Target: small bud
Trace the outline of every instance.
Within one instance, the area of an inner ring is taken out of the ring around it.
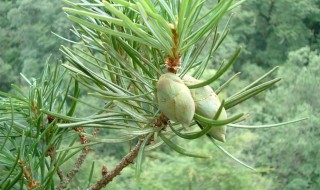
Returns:
[[[182,123],[184,127],[188,127],[192,121],[195,111],[195,105],[189,89],[178,76],[172,73],[166,73],[161,76],[157,84],[157,96],[159,108],[163,114],[171,120],[177,122]]]
[[[174,30],[175,28],[175,26],[171,23],[168,24],[168,25],[171,30]]]
[[[104,164],[102,167],[101,173],[103,177],[105,175],[108,173],[107,168]]]
[[[192,89],[190,91],[195,103],[195,113],[207,118],[212,119],[215,115],[220,107],[221,103],[218,97],[215,93],[209,85],[203,87]],[[224,142],[225,142],[226,126],[222,126],[218,127],[214,127],[210,130],[208,134],[217,140]],[[185,76],[184,81],[186,85],[192,85],[200,83],[201,81],[189,76]],[[227,118],[227,114],[225,109],[223,108],[217,120],[222,120]]]

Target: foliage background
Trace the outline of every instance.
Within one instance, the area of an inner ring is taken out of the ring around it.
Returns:
[[[242,105],[243,110],[249,112],[251,116],[248,122],[257,124],[283,122],[292,119],[308,116],[309,120],[301,123],[276,129],[259,129],[253,130],[228,129],[226,148],[238,157],[257,168],[259,172],[255,173],[246,169],[230,160],[204,139],[199,142],[190,142],[184,146],[189,147],[200,147],[205,152],[210,152],[214,158],[210,160],[200,160],[181,156],[165,148],[161,148],[148,154],[144,160],[143,171],[140,182],[134,180],[134,166],[125,170],[120,177],[114,180],[107,189],[174,189],[178,187],[187,189],[320,189],[320,179],[319,151],[320,123],[320,103],[318,96],[320,89],[320,58],[319,51],[320,43],[319,39],[320,27],[320,0],[263,0],[259,1],[247,0],[241,7],[237,9],[231,21],[231,31],[216,58],[229,54],[240,45],[244,49],[233,69],[233,73],[241,71],[241,75],[234,81],[228,89],[230,93],[246,85],[276,65],[280,65],[277,75],[284,80],[267,93],[262,94]],[[61,54],[58,49],[61,44],[70,45],[56,37],[51,32],[70,38],[71,23],[67,20],[61,9],[62,5],[60,1],[36,0],[2,0],[0,6],[0,90],[10,91],[10,83],[21,83],[20,72],[29,77],[39,77],[45,61],[50,54],[52,62],[61,58]],[[107,164],[110,168],[129,150],[129,144],[98,146],[95,154],[91,154],[86,164],[73,183],[71,188],[82,187],[94,158],[97,165]],[[83,114],[91,110],[84,106],[78,110],[78,114]],[[97,105],[100,103],[89,99],[90,103]],[[99,177],[100,171],[96,170],[94,176]],[[213,61],[211,68],[215,69]]]

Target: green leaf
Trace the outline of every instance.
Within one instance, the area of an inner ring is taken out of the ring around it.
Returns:
[[[67,97],[73,101],[75,101],[78,103],[76,104],[81,103],[87,106],[88,107],[90,107],[96,110],[104,111],[106,110],[102,107],[99,107],[94,105],[89,102],[85,101],[87,100],[83,100],[70,96]]]
[[[182,132],[180,132],[170,125],[169,125],[172,131],[178,136],[185,139],[195,139],[200,137],[208,133],[211,129],[212,128],[216,126],[210,125],[206,126],[205,128],[198,132],[180,133]]]
[[[122,110],[128,114],[133,118],[138,120],[138,121],[146,124],[150,121],[149,120],[141,115],[141,113],[137,112],[138,111],[134,109],[130,106],[132,105],[129,105],[123,102],[118,101],[114,101],[115,105],[117,106]]]
[[[16,168],[17,165],[20,158],[20,150],[18,149],[15,161],[13,165],[10,165],[10,169],[11,168],[6,177],[4,177],[2,181],[0,183],[0,187],[3,187],[5,182],[7,181]],[[2,150],[1,151],[2,153]],[[2,163],[2,160],[1,161]]]
[[[64,121],[82,121],[85,119],[76,118],[68,116],[64,115],[66,114],[61,114],[53,112],[47,110],[41,109],[40,111],[48,115],[50,115],[56,118],[62,119]]]
[[[189,7],[190,9],[192,2],[191,4],[190,0],[184,0],[183,2],[182,0],[179,6],[178,19],[178,31],[179,35],[183,35],[186,27],[187,26],[183,23],[185,23],[186,17],[188,18],[188,16],[186,14],[186,13],[189,14]],[[181,38],[180,40],[182,40]]]
[[[83,121],[76,122],[72,123],[68,123],[58,124],[56,125],[60,128],[64,128],[77,127],[87,126],[85,125],[87,124],[97,123],[106,124],[108,120],[113,120],[114,122],[114,118],[113,118],[105,117],[107,118],[91,119]],[[124,118],[118,118],[122,120]]]
[[[23,98],[24,99],[28,99],[28,96],[24,90],[16,85],[12,84],[11,87],[20,94]]]
[[[68,48],[62,47],[63,49],[62,48],[63,53],[68,57],[66,58],[78,68],[81,72],[77,71],[79,70],[74,70],[73,71],[74,67],[65,67],[69,69],[70,69],[74,72],[82,75],[86,78],[95,82],[98,86],[101,85],[112,91],[122,94],[125,90],[119,86],[114,84],[98,74],[87,67],[77,58],[76,54],[75,54],[71,52],[73,51]],[[62,65],[65,66],[67,65]]]
[[[224,108],[225,100],[222,100],[220,105],[217,111],[213,117],[213,120],[217,120],[219,117],[221,113]]]
[[[184,38],[184,43],[186,43],[181,49],[182,52],[189,48],[191,46],[196,43],[209,31],[215,26],[217,25],[219,21],[227,12],[232,3],[232,0],[221,0],[219,3],[204,16],[197,21],[199,22],[204,19],[206,22],[199,28],[185,39]],[[196,23],[192,26],[193,28],[195,24],[198,24]]]
[[[177,152],[183,155],[190,156],[190,157],[203,158],[211,158],[211,156],[207,155],[205,155],[197,153],[191,152],[183,148],[172,142],[172,141],[165,137],[165,136],[166,135],[160,134],[160,138],[171,148]]]
[[[112,51],[114,49],[106,44],[106,48],[108,52],[108,54],[109,54],[116,59],[123,68],[127,68],[126,69],[130,74],[138,79],[147,87],[152,89],[155,88],[151,85],[150,85],[149,81],[146,80],[142,74],[137,72],[135,68],[132,68],[132,66],[128,64],[127,63],[126,61],[121,58],[121,55],[116,52]]]
[[[235,157],[227,151],[222,147],[219,145],[217,143],[214,138],[208,136],[212,143],[217,146],[218,150],[219,149],[229,157],[240,164],[254,171],[256,171],[254,168],[246,164],[240,160]]]
[[[11,132],[15,122],[13,121],[15,120],[14,115],[14,111],[13,113],[14,108],[12,102],[12,98],[9,98],[10,103],[11,107],[10,105],[11,111],[11,119],[10,117],[11,121],[11,126],[9,126],[9,129],[5,138],[2,145],[1,144],[0,152],[2,152],[2,150],[5,146],[8,140],[10,135],[11,135]],[[6,123],[5,124],[6,126]]]
[[[157,40],[156,40],[150,35],[144,31],[138,26],[133,23],[129,18],[120,11],[113,6],[108,2],[107,1],[103,1],[104,5],[105,3],[105,8],[107,9],[116,16],[122,20],[126,25],[129,28],[142,39],[146,42],[153,47],[157,48],[158,49],[164,50]]]
[[[206,46],[209,42],[210,38],[212,34],[215,30],[211,30],[211,31],[201,43],[200,45],[195,46],[195,45],[190,47],[186,53],[184,54],[183,59],[182,71],[180,75],[182,77],[191,69],[197,67],[201,65],[203,61],[196,62]]]
[[[166,10],[167,14],[168,14],[171,21],[172,22],[176,21],[175,20],[175,17],[171,9],[171,7],[170,9],[168,5],[164,0],[160,0],[158,1],[161,7],[165,10]]]
[[[77,81],[75,79],[74,90],[74,95],[73,95],[75,98],[75,99],[72,99],[72,102],[68,112],[66,115],[68,116],[72,116],[76,108],[77,103],[76,99],[77,97],[78,99],[80,92],[79,86]]]
[[[93,176],[95,164],[95,163],[93,160],[91,167],[89,175],[87,188],[90,186]]]
[[[19,100],[22,102],[28,103],[28,100],[24,98],[17,95],[12,94],[4,92],[1,92],[0,90],[0,95],[6,97],[14,99]]]
[[[139,181],[141,171],[142,163],[143,155],[145,147],[150,138],[153,134],[154,133],[151,133],[147,135],[144,139],[140,147],[137,158],[135,159],[137,160],[136,165],[136,170],[135,175],[136,173],[136,177]]]
[[[138,42],[142,44],[149,45],[153,45],[149,43],[151,42],[146,41],[139,37],[138,37],[115,30],[102,26],[87,21],[71,15],[69,15],[68,18],[69,19],[74,22],[78,24],[100,32],[108,34],[116,37],[125,38],[125,39],[134,41]]]
[[[223,67],[215,73],[215,75],[206,81],[193,85],[188,85],[188,88],[191,89],[202,87],[210,84],[222,76],[230,67],[236,60],[240,53],[241,49],[239,48],[228,63]]]
[[[171,48],[175,44],[173,44],[171,36],[172,36],[170,29],[169,31],[168,23],[165,22],[161,17],[156,20],[150,20],[145,9],[147,5],[141,1],[139,4],[139,2],[135,5],[137,5],[141,16],[145,23],[146,24],[153,35],[161,45],[167,54],[173,56]],[[159,23],[163,25],[159,27]],[[162,28],[165,28],[165,30],[162,30]]]
[[[15,176],[12,180],[8,179],[10,180],[8,184],[3,187],[3,189],[12,189],[13,186],[16,185],[19,180],[21,180],[21,178],[23,174],[23,170],[21,168],[19,172],[19,173],[15,175]]]
[[[238,1],[231,5],[229,9],[230,10],[231,10],[239,6],[247,0],[238,0]]]
[[[95,137],[96,138],[89,137],[88,139],[94,142],[98,143],[102,143],[111,144],[127,142],[132,140],[138,137],[139,136],[131,135],[124,135],[126,136],[122,136],[111,138],[104,138],[106,137],[101,138]]]
[[[114,3],[120,4],[126,7],[131,8],[137,10],[137,5],[124,0],[113,0]]]
[[[125,23],[121,20],[110,16],[106,14],[104,15],[96,13],[92,11],[92,12],[87,9],[88,10],[80,10],[67,7],[64,7],[63,10],[69,13],[71,13],[83,16],[85,17],[98,19],[115,24],[121,26],[125,26]]]
[[[262,92],[269,88],[282,79],[278,78],[275,78],[277,79],[274,79],[259,85],[252,88],[246,91],[240,93],[236,93],[236,94],[226,99],[225,109],[228,109],[258,94],[261,92]]]
[[[255,84],[257,84],[261,81],[267,77],[279,68],[279,66],[277,66],[275,67],[265,74],[250,84],[244,88],[240,90],[240,91],[235,94],[236,95],[241,93],[247,90],[252,88],[253,87],[257,85]]]
[[[200,137],[206,134],[214,127],[220,127],[217,125],[208,125],[205,127],[204,128],[199,125],[199,124],[196,120],[197,123],[200,127],[202,131],[190,133],[184,133],[178,132],[180,131],[173,128],[169,123],[169,125],[173,132],[180,137],[186,139],[195,139]],[[223,100],[216,113],[213,118],[213,120],[217,120],[220,115],[224,105],[224,100]]]
[[[239,72],[235,74],[229,79],[218,88],[215,92],[217,95],[231,83],[240,73],[241,72]]]
[[[101,95],[99,94],[89,93],[89,95],[90,95],[101,98],[108,100],[115,100],[119,101],[128,100],[132,100],[140,98],[145,96],[154,92],[155,91],[151,91],[144,94],[131,96],[120,96],[115,94],[114,96]],[[98,90],[101,92],[103,91]]]
[[[236,128],[241,128],[252,129],[269,128],[282,126],[291,124],[303,121],[304,120],[309,119],[307,118],[301,118],[303,119],[298,119],[290,121],[273,124],[259,125],[252,126],[252,125],[233,124],[227,124],[228,126]]]
[[[89,146],[95,145],[100,143],[102,142],[95,141],[97,142],[92,142],[88,143],[75,146],[67,147],[68,148],[63,148],[59,149],[56,151],[57,153],[65,151],[69,151],[73,149],[79,149],[79,151],[83,148]]]
[[[154,127],[149,127],[147,128],[140,129],[138,130],[133,130],[127,129],[120,131],[122,132],[129,135],[137,135],[141,136],[142,135],[146,135],[152,133],[157,132],[162,129]]]
[[[232,122],[234,122],[238,120],[239,119],[245,115],[242,113],[240,114],[238,114],[232,117],[230,117],[224,120],[217,120],[209,119],[197,114],[194,115],[194,119],[202,123],[204,123],[210,125],[216,126],[216,127],[228,124]]]
[[[21,77],[27,82],[29,86],[32,86],[32,84],[28,79],[23,73],[20,73]]]
[[[156,143],[146,146],[145,151],[149,151],[154,149],[160,146],[164,143],[160,138],[159,141]],[[167,135],[169,136],[168,139],[170,139],[176,136],[173,134],[169,134],[171,135]],[[185,128],[183,127],[179,127],[181,128],[176,129],[176,131],[179,131]],[[160,134],[159,133],[155,133],[155,135],[156,137],[156,134]],[[154,137],[154,139],[158,139],[155,137]]]

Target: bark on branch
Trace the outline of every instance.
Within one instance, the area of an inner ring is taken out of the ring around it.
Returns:
[[[68,186],[70,182],[79,171],[86,157],[90,150],[90,148],[89,147],[85,147],[82,151],[77,160],[73,169],[68,173],[66,177],[65,176],[61,182],[60,180],[60,182],[56,188],[56,190],[60,190],[64,189]]]
[[[90,187],[89,190],[99,190],[106,186],[107,184],[113,180],[113,178],[120,174],[121,171],[130,164],[133,163],[134,160],[137,156],[140,149],[141,145],[143,141],[144,140],[140,139],[139,140],[136,146],[125,156],[115,168],[111,171],[106,172],[105,175],[102,176],[102,178]]]
[[[76,162],[74,167],[73,168],[66,176],[62,175],[62,171],[60,170],[61,171],[60,175],[58,171],[58,175],[59,175],[61,181],[60,182],[56,188],[56,190],[61,190],[66,188],[74,177],[79,171],[88,154],[90,150],[90,148],[88,147],[84,147]],[[80,140],[81,140],[81,144],[87,144],[88,142],[86,138],[83,134],[79,134]],[[82,128],[75,128],[74,130],[76,131],[85,133],[84,129]],[[96,135],[97,131],[97,129],[94,129],[93,134],[94,135]]]

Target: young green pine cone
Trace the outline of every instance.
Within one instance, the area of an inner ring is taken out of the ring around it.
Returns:
[[[220,107],[221,103],[218,97],[209,85],[199,88],[191,89],[191,94],[195,103],[195,113],[207,118],[212,119],[215,115]],[[226,126],[221,126],[219,127],[214,127],[210,130],[208,134],[217,140],[224,142],[225,142],[226,128]],[[193,85],[202,82],[202,81],[189,76],[185,76],[183,79],[186,85]],[[224,108],[223,108],[217,120],[222,120],[227,118],[227,114]]]
[[[190,124],[193,118],[195,111],[195,105],[189,89],[180,78],[176,75],[172,73],[167,73],[162,75],[161,76],[157,84],[157,98],[160,110],[163,114],[171,120],[177,122],[181,123],[186,129]]]

